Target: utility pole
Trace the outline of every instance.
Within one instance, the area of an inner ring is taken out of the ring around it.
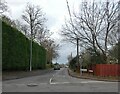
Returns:
[[[82,76],[82,65],[83,59],[81,54],[80,56],[81,60],[80,67],[80,76]]]
[[[70,8],[67,0],[66,1],[68,10],[70,18],[70,20],[74,31],[74,27],[71,15]]]
[[[119,8],[118,15],[118,51],[120,50],[120,0],[119,0],[118,5],[118,10]],[[120,58],[119,55],[120,57],[120,52],[118,52],[118,62],[119,63]],[[120,68],[118,71],[120,72]]]
[[[79,59],[79,38],[77,36],[77,55],[76,59],[77,63],[77,72],[79,73],[80,72],[80,68]]]
[[[76,34],[77,46],[77,56],[76,60],[77,64],[77,71],[79,74],[80,70],[79,59],[79,39],[77,35]],[[74,27],[72,19],[70,10],[69,5],[67,0],[66,1],[68,10],[70,18],[70,19],[73,29],[74,32],[74,28],[76,27]]]

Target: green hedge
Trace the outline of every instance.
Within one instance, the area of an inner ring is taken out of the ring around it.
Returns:
[[[6,23],[2,22],[2,69],[5,70],[29,70],[29,66],[30,54],[30,40],[26,38],[23,34],[16,29],[11,27],[12,26],[7,25]],[[42,47],[37,44],[38,43],[33,42],[33,48],[32,53],[33,51],[32,62],[32,69],[44,69],[46,66],[46,50]]]

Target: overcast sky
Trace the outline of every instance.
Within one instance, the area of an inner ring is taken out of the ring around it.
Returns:
[[[15,20],[16,19],[21,20],[21,16],[24,10],[26,5],[28,2],[35,5],[39,5],[42,9],[45,14],[46,14],[45,17],[49,20],[46,23],[46,24],[48,28],[51,32],[55,32],[54,33],[52,36],[52,38],[54,38],[57,44],[58,42],[61,46],[60,51],[59,49],[60,56],[57,61],[59,63],[67,63],[67,56],[71,54],[71,51],[74,57],[76,54],[76,46],[73,45],[69,43],[65,42],[62,41],[62,37],[59,35],[61,27],[64,24],[65,18],[69,19],[68,11],[66,3],[66,0],[4,0],[6,1],[9,8],[9,12],[5,15],[9,15],[10,18]],[[83,0],[68,0],[71,12],[74,10],[74,11],[78,11],[80,3],[80,2],[85,1]],[[88,1],[88,0],[84,0],[86,1]],[[56,60],[55,61],[56,63]]]
[[[76,46],[75,46],[70,43],[64,42],[62,41],[62,37],[59,35],[61,27],[64,23],[66,17],[67,18],[69,19],[68,11],[67,9],[66,0],[6,0],[4,1],[7,2],[7,3],[9,10],[9,12],[5,14],[8,15],[11,19],[15,20],[16,19],[21,20],[21,16],[24,10],[26,5],[28,2],[35,5],[39,5],[42,9],[42,10],[45,14],[45,17],[49,20],[46,23],[46,24],[48,28],[51,32],[55,32],[54,33],[52,36],[52,38],[54,38],[56,42],[60,44],[60,48],[59,52],[60,56],[57,61],[59,63],[67,63],[67,56],[71,54],[72,51],[74,57],[76,54]],[[70,7],[70,8],[72,12],[73,8],[77,11],[80,3],[80,0],[68,0]],[[56,62],[56,60],[53,61]],[[3,1],[5,0],[2,0]]]

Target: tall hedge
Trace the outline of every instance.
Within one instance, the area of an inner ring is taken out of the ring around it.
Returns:
[[[30,54],[30,40],[24,36],[21,32],[14,28],[13,28],[4,22],[2,22],[2,69],[5,70],[29,70],[29,66]],[[32,69],[44,69],[46,66],[46,50],[42,47],[36,43],[34,41],[33,43],[33,47],[32,54],[33,52],[32,59]]]

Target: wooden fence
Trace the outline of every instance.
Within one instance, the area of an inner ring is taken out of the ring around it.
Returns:
[[[120,76],[120,64],[96,64],[94,68],[93,69],[94,74],[97,76]]]

